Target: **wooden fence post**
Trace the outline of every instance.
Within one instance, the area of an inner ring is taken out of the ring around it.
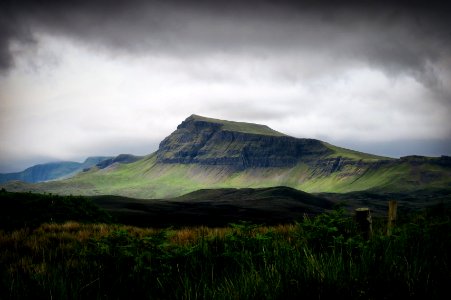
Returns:
[[[367,240],[371,238],[372,236],[372,220],[369,208],[357,208],[355,211],[355,219],[357,223],[363,237]]]
[[[388,215],[387,232],[387,236],[390,236],[392,232],[392,230],[395,225],[397,217],[397,201],[393,200],[390,200],[388,204],[389,204]]]

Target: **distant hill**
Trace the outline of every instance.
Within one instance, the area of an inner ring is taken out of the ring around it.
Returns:
[[[97,163],[98,164],[94,165],[100,169],[103,169],[108,167],[116,163],[120,163],[125,164],[134,162],[143,158],[143,156],[137,156],[129,154],[121,154],[115,157],[109,158],[108,158]]]
[[[164,139],[156,152],[141,158],[129,157],[125,161],[107,162],[108,167],[95,166],[68,179],[35,184],[26,184],[18,182],[12,182],[1,185],[10,191],[24,191],[51,192],[61,194],[102,195],[106,194],[148,199],[176,197],[200,189],[235,188],[262,188],[280,186],[285,186],[313,193],[324,192],[343,193],[357,191],[382,191],[391,192],[451,188],[451,158],[447,156],[435,157],[410,156],[399,159],[388,158],[346,149],[315,139],[295,138],[276,131],[264,125],[221,120],[192,115],[182,122],[173,133]]]
[[[25,182],[33,183],[59,179],[69,177],[87,168],[94,166],[100,162],[110,158],[111,157],[100,156],[96,157],[89,157],[82,163],[70,161],[52,162],[43,164],[39,164],[28,168],[23,171],[19,172],[11,173],[6,173],[0,174],[0,183],[2,183],[13,180],[17,180]]]
[[[103,169],[118,163],[125,164],[134,162],[143,158],[143,156],[137,156],[129,154],[121,154],[115,157],[105,156],[89,157],[82,163],[70,161],[52,162],[33,166],[21,172],[0,174],[0,183],[4,183],[10,181],[18,181],[30,183],[37,183],[52,180],[67,179],[82,171],[86,172],[92,168]]]

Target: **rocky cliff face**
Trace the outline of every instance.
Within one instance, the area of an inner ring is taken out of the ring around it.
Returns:
[[[256,134],[254,129],[247,132],[245,125],[239,127],[239,130],[229,130],[226,125],[217,120],[217,122],[200,118],[196,116],[191,116],[179,125],[176,131],[162,141],[157,154],[157,162],[168,164],[184,164],[219,165],[232,167],[238,169],[261,167],[292,167],[300,161],[310,163],[331,153],[330,149],[325,146],[321,141],[312,139],[300,139],[280,134],[276,135],[269,127],[263,128]],[[264,134],[267,128],[269,134]]]

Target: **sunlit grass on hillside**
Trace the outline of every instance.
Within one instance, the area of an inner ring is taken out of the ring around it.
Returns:
[[[396,228],[390,237],[386,237],[383,223],[375,222],[375,234],[371,240],[365,241],[359,234],[352,219],[344,217],[339,210],[312,218],[306,218],[295,224],[266,227],[243,223],[224,228],[208,228],[204,227],[156,230],[117,225],[68,223],[60,224],[45,224],[34,230],[24,228],[9,232],[0,231],[0,299],[44,298],[65,299],[98,299],[102,298],[129,299],[281,299],[302,298],[390,299],[399,298],[438,299],[446,292],[451,278],[450,265],[451,222],[448,215],[437,217],[425,215],[414,216]]]
[[[344,148],[340,147],[324,142],[323,143],[324,145],[333,151],[330,155],[326,156],[329,158],[340,157],[350,159],[369,161],[388,160],[393,160],[393,158],[385,157],[357,151]]]
[[[246,133],[263,135],[278,136],[286,136],[286,135],[270,128],[269,126],[251,123],[222,120],[195,115],[193,115],[189,118],[192,118],[198,121],[203,121],[211,123],[222,124],[222,130],[229,131]]]
[[[95,172],[84,174],[72,179],[48,183],[44,186],[36,185],[29,185],[24,189],[39,192],[51,191],[58,194],[91,195],[100,195],[108,194],[147,199],[176,197],[202,188],[259,188],[275,186],[286,186],[309,192],[336,192],[343,193],[355,191],[361,191],[373,188],[381,190],[385,188],[393,191],[411,190],[419,187],[417,183],[407,181],[409,177],[410,167],[406,165],[401,165],[379,168],[375,170],[370,170],[364,173],[355,167],[351,167],[329,175],[315,177],[307,167],[300,165],[292,169],[275,168],[267,169],[254,169],[233,173],[228,177],[224,177],[224,171],[219,169],[211,170],[194,165],[179,165],[159,166],[151,173],[134,173],[133,166],[123,165],[111,172],[106,171],[101,173]],[[439,188],[447,184],[448,179],[444,178],[434,185]],[[13,186],[8,186],[8,190],[15,190]]]
[[[127,164],[118,164],[101,170],[93,169],[66,180],[27,185],[16,182],[11,183],[6,186],[8,190],[19,191],[50,192],[65,195],[117,195],[129,197],[148,199],[176,197],[199,189],[212,188],[259,188],[275,186],[286,186],[309,192],[328,192],[343,193],[368,190],[403,191],[409,191],[421,188],[443,188],[449,186],[451,174],[448,166],[435,163],[412,164],[407,161],[401,161],[394,163],[387,161],[381,165],[363,166],[358,163],[359,158],[364,163],[379,158],[340,148],[334,155],[343,157],[354,156],[356,163],[343,166],[329,173],[327,168],[309,166],[305,163],[300,163],[290,168],[250,168],[243,170],[234,170],[227,166],[214,166],[191,164],[157,164],[155,153],[133,163]]]

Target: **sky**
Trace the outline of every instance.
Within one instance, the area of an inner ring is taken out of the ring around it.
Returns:
[[[335,1],[333,5],[325,1],[256,1],[204,1],[84,0],[74,1],[38,0],[5,0],[0,5],[0,172],[19,171],[34,164],[65,160],[83,161],[86,157],[129,153],[139,155],[149,154],[158,149],[159,142],[192,113],[215,118],[265,124],[276,130],[300,138],[316,138],[347,148],[393,157],[416,154],[432,156],[451,155],[451,9],[433,1]]]

